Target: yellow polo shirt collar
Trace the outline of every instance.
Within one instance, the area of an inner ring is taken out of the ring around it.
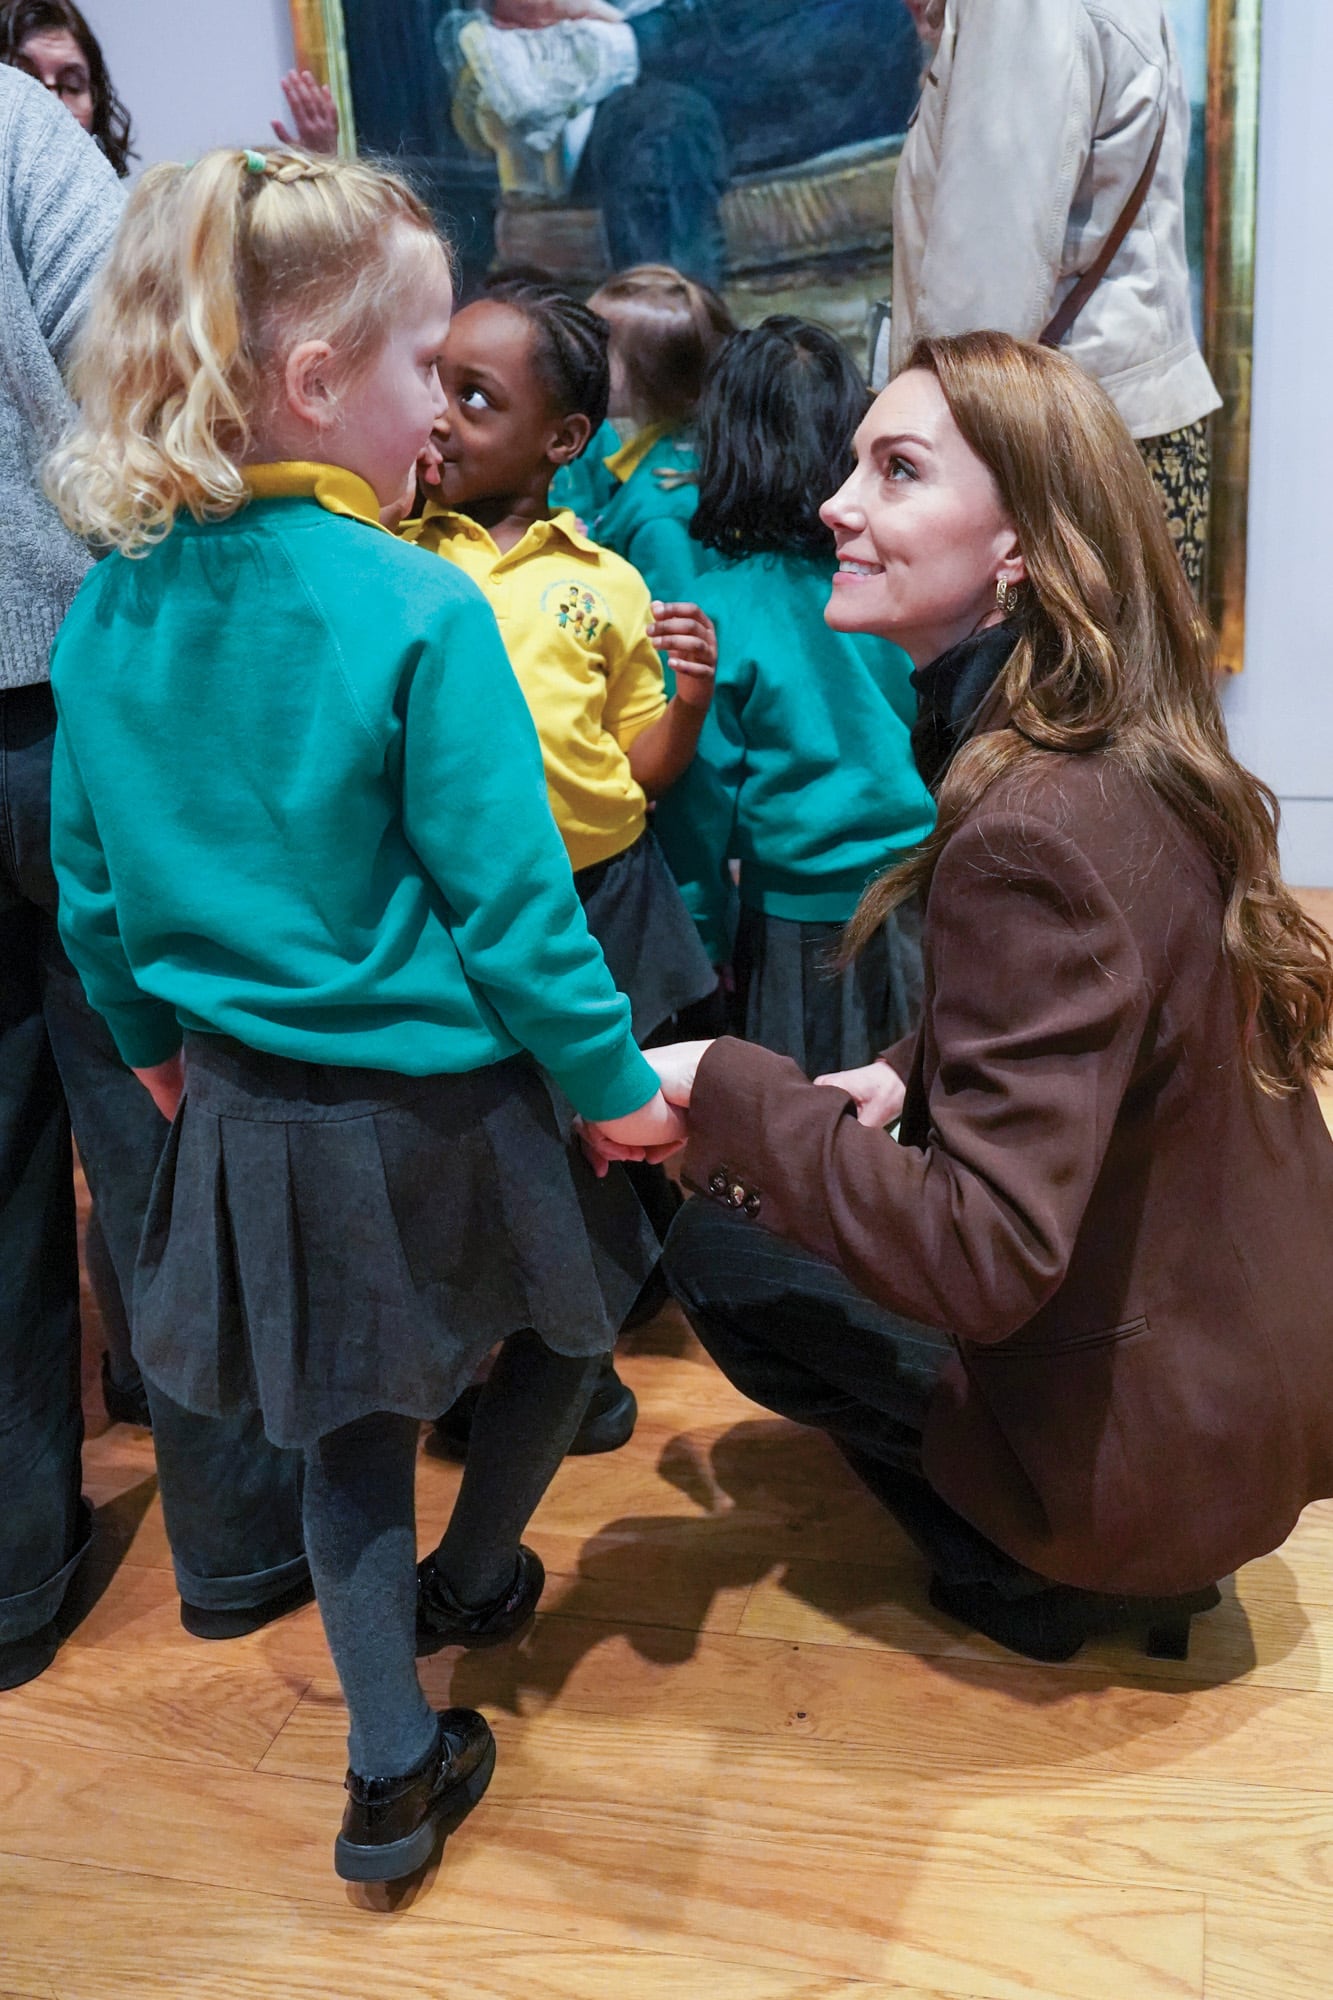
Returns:
[[[421,540],[423,530],[430,524],[432,545],[440,537],[459,538],[476,543],[492,555],[495,567],[530,557],[549,543],[563,541],[580,552],[599,558],[604,551],[581,531],[572,510],[560,509],[551,516],[534,521],[510,549],[502,553],[487,529],[469,516],[451,509],[437,500],[429,500],[419,521],[405,523],[403,532],[407,539]]]
[[[663,423],[649,426],[635,434],[604,460],[605,467],[622,484],[628,482],[657,444],[668,434],[669,426]]]
[[[290,497],[312,497],[328,511],[380,528],[380,504],[372,488],[358,475],[343,467],[317,462],[287,461],[245,466],[242,473],[252,498]]]

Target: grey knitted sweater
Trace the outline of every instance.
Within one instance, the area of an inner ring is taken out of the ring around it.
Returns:
[[[0,690],[47,679],[49,647],[90,560],[81,544],[69,534],[41,490],[41,463],[71,413],[60,373],[96,273],[118,225],[123,198],[117,177],[97,147],[65,109],[33,79],[0,64]]]

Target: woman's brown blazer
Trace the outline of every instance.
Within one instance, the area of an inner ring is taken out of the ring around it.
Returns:
[[[1047,756],[997,785],[949,839],[936,868],[926,918],[924,1024],[901,1058],[909,1084],[899,1140],[858,1125],[846,1094],[809,1084],[793,1062],[726,1038],[705,1053],[695,1087],[685,1174],[692,1186],[839,1265],[861,1291],[903,1315],[948,1331],[959,1350],[928,1413],[923,1462],[931,1484],[986,1535],[1046,1577],[1096,1589],[1148,1595],[1200,1587],[1281,1543],[1309,1500],[1333,1494],[1333,1146],[1310,1088],[1282,1100],[1262,1095],[1243,1068],[1233,984],[1221,947],[1223,896],[1202,844],[1161,801],[1108,756]]]

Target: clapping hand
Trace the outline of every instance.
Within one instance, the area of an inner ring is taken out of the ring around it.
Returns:
[[[308,70],[293,69],[279,80],[296,132],[295,138],[280,121],[273,121],[273,131],[284,145],[297,145],[312,153],[333,154],[337,152],[339,132],[338,113],[331,89],[325,84],[320,84]]]
[[[847,1093],[857,1105],[857,1121],[864,1126],[883,1128],[893,1123],[901,1114],[906,1091],[902,1078],[885,1061],[877,1060],[867,1066],[843,1072],[821,1075],[815,1079],[816,1085],[836,1087]]]
[[[665,655],[677,681],[677,696],[685,706],[707,709],[713,698],[718,657],[716,631],[710,618],[700,607],[689,603],[655,601],[652,605],[653,620],[648,629],[649,641]]]

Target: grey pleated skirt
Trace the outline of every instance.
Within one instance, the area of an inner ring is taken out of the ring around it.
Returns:
[[[623,853],[574,874],[590,931],[603,950],[613,981],[631,1002],[633,1033],[641,1044],[670,1017],[715,992],[718,980],[654,834],[649,828]]]
[[[273,1443],[299,1447],[377,1410],[427,1418],[451,1406],[490,1347],[519,1328],[533,1328],[559,1354],[592,1355],[607,1351],[658,1255],[658,1241],[622,1172],[599,1181],[563,1136],[542,1074],[524,1057],[468,1074],[415,1078],[374,1070],[315,1065],[264,1055],[222,1037],[194,1036],[186,1041],[186,1091],[154,1185],[136,1273],[133,1339],[141,1369],[186,1408],[211,1416],[258,1408]]]
[[[797,922],[742,908],[735,947],[735,1032],[743,1038],[793,1058],[810,1077],[861,1067],[918,1026],[923,984],[919,914],[915,902],[895,910],[853,965],[842,969],[836,964],[844,926],[837,923]]]

